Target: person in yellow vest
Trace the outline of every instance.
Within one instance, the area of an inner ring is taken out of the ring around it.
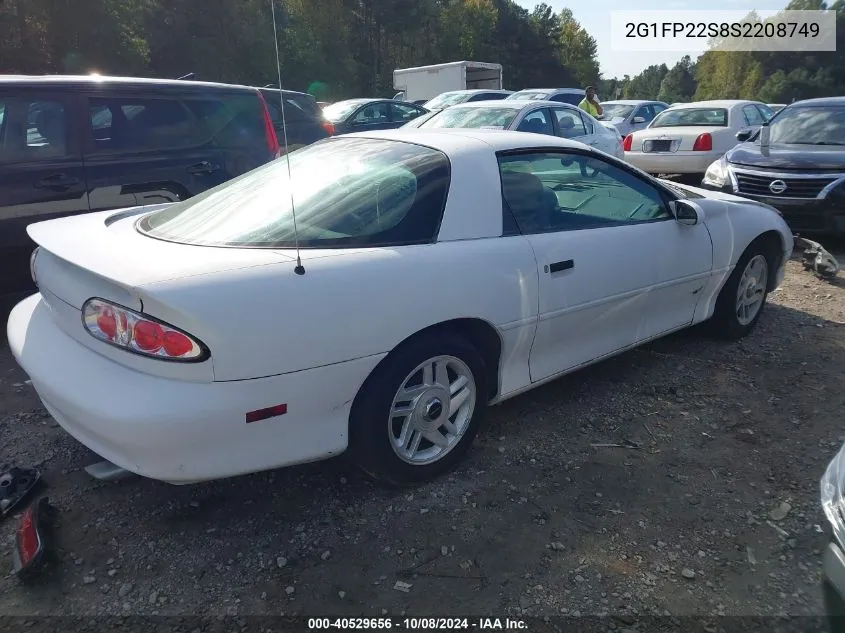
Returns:
[[[579,104],[579,108],[585,111],[594,117],[602,116],[603,112],[601,105],[596,97],[594,86],[587,86],[585,90],[586,96]]]

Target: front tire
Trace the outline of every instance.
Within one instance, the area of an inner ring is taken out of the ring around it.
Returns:
[[[774,269],[771,249],[767,249],[762,241],[751,244],[745,251],[719,294],[713,318],[711,323],[714,333],[721,338],[729,340],[739,340],[751,332],[756,325],[764,309],[769,289],[769,279]]]
[[[452,333],[442,332],[424,336],[404,344],[395,350],[378,366],[367,380],[353,405],[350,420],[350,452],[357,465],[375,479],[395,486],[406,486],[428,481],[449,470],[463,457],[476,435],[487,401],[488,387],[484,362],[480,353],[470,344]]]

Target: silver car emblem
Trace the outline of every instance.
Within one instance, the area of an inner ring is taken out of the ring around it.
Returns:
[[[774,180],[769,184],[769,188],[771,192],[778,195],[783,193],[786,191],[787,187],[786,183],[782,180]]]

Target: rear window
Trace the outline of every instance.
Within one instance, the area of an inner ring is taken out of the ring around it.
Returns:
[[[152,237],[182,243],[215,246],[288,248],[296,246],[292,200],[295,210],[299,245],[304,248],[366,247],[429,243],[435,239],[443,212],[450,179],[449,161],[444,154],[436,150],[409,143],[384,139],[340,138],[317,143],[290,153],[290,169],[285,159],[279,159],[208,191],[142,218],[138,229]]]
[[[444,110],[422,123],[419,127],[424,128],[492,128],[505,129],[515,118],[519,112],[517,108],[497,107],[477,107],[469,108],[464,107]]]
[[[284,114],[282,111],[282,105],[280,96],[278,92],[265,92],[264,95],[273,123],[277,126],[283,126],[283,115],[286,122],[300,122],[308,120],[312,120],[320,116],[316,101],[306,96],[293,95],[285,94],[284,101]]]
[[[726,109],[722,108],[672,108],[674,109],[665,110],[656,116],[650,126],[651,128],[664,127],[695,126],[727,126],[728,122],[728,113]]]
[[[365,102],[359,101],[341,101],[322,108],[323,116],[328,120],[334,122],[339,122],[345,119],[361,106]]]

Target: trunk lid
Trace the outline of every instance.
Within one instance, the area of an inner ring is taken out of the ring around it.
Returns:
[[[663,153],[667,152],[688,151],[692,150],[696,139],[702,134],[709,133],[715,139],[730,130],[722,126],[676,126],[670,127],[649,128],[635,132],[634,142],[641,144],[642,152],[658,152]]]
[[[38,285],[79,310],[86,300],[94,296],[114,301],[134,309],[140,309],[140,299],[135,289],[143,285],[176,279],[289,261],[291,257],[274,250],[199,246],[171,243],[140,234],[135,228],[137,218],[158,208],[143,208],[93,213],[36,223],[27,228],[29,235],[40,248],[33,266]]]

